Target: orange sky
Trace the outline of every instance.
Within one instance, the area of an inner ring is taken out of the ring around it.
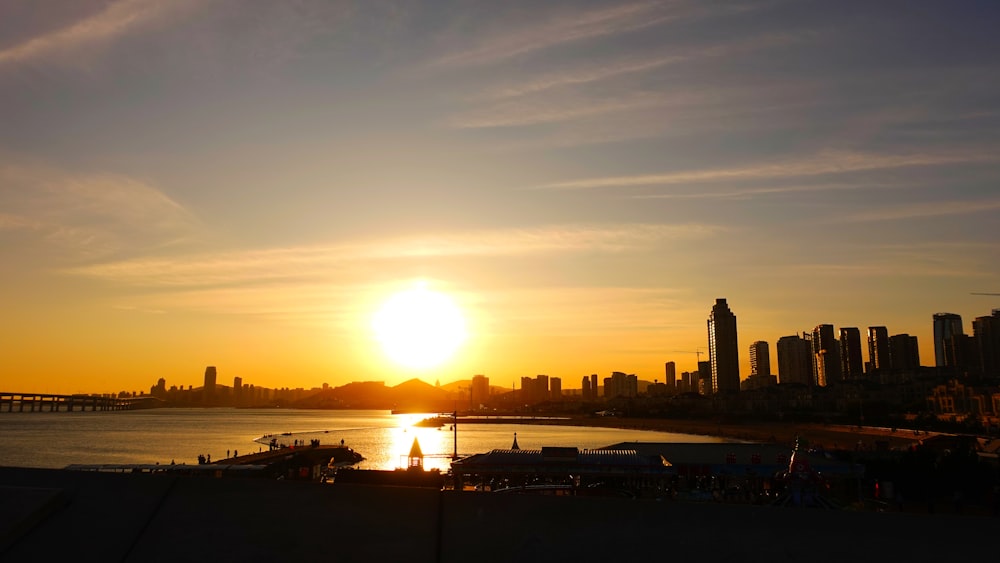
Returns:
[[[662,378],[664,361],[676,360],[679,372],[695,368],[695,351],[707,349],[705,320],[716,298],[725,297],[738,318],[741,363],[746,376],[751,342],[775,340],[828,322],[838,327],[879,325],[919,336],[923,365],[934,365],[930,319],[935,312],[960,313],[967,329],[1000,302],[970,292],[1000,292],[1000,149],[997,10],[928,3],[918,10],[867,2],[847,12],[834,5],[744,1],[736,8],[693,0],[674,2],[327,2],[266,3],[252,8],[218,1],[84,0],[7,6],[0,27],[0,363],[0,390],[42,392],[146,391],[161,376],[170,384],[199,385],[206,365],[218,366],[220,381],[307,388],[356,380],[462,380],[481,372],[505,387],[525,375],[548,374],[575,388],[583,375],[626,371],[647,380]],[[388,298],[419,280],[453,299],[465,314],[469,337],[452,361],[430,371],[393,366],[376,344],[371,317]]]

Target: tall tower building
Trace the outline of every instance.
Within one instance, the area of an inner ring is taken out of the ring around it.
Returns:
[[[489,399],[489,378],[484,375],[473,375],[470,391],[470,407],[475,410],[486,404]]]
[[[217,378],[217,371],[215,366],[208,366],[205,371],[203,389],[204,395],[203,399],[207,402],[210,402],[214,400]]]
[[[953,313],[935,313],[933,317],[934,347],[935,351],[935,366],[942,367],[949,365],[945,349],[946,343],[955,336],[964,334],[961,316]]]
[[[815,327],[812,334],[812,350],[815,357],[815,380],[817,385],[824,386],[839,382],[842,378],[840,367],[839,342],[834,338],[834,325],[822,324]]]
[[[856,327],[842,327],[840,330],[840,360],[843,380],[859,380],[864,376],[862,350],[860,336],[860,330]]]
[[[598,374],[591,374],[591,388],[592,398],[596,399],[599,395],[598,388],[599,390],[598,381]]]
[[[756,341],[751,344],[749,349],[750,355],[751,375],[766,376],[771,375],[769,348],[767,341]]]
[[[582,381],[581,391],[581,395],[583,400],[589,400],[593,399],[591,388],[591,381],[589,376],[583,376]]]
[[[918,345],[917,337],[905,334],[892,335],[889,339],[889,345],[890,367],[894,370],[903,370],[910,371],[918,369],[920,365]]]
[[[676,388],[676,369],[675,362],[670,361],[665,363],[665,384],[670,388]]]
[[[812,352],[810,341],[797,335],[780,337],[776,346],[777,350],[779,382],[783,384],[794,383],[813,385]]]
[[[550,398],[555,401],[559,401],[562,399],[561,378],[559,377],[551,377],[549,381]]]
[[[872,370],[877,371],[891,369],[888,332],[886,326],[870,326],[868,329],[868,340],[869,360]]]
[[[725,298],[717,298],[707,322],[709,351],[709,360],[711,364],[711,392],[718,393],[738,392],[740,388],[740,382],[737,331],[737,319],[730,309]]]
[[[984,376],[995,378],[1000,377],[1000,309],[994,309],[990,316],[977,317],[973,323],[975,346],[978,350],[980,368]]]

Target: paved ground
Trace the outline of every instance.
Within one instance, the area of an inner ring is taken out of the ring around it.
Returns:
[[[522,561],[639,561],[655,557],[702,561],[793,561],[807,563],[880,560],[918,561],[955,560],[991,552],[998,519],[946,514],[866,513],[599,498],[507,496],[502,494],[445,492],[412,488],[323,485],[313,483],[146,475],[102,474],[0,467],[0,561],[410,561]]]

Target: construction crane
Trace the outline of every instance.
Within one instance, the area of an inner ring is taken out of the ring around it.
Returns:
[[[697,360],[700,364],[701,347],[695,350],[697,351],[693,351],[675,350],[668,352],[670,353],[679,353],[696,354]]]

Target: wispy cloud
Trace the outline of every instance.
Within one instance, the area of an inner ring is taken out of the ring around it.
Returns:
[[[0,51],[0,65],[27,61],[74,52],[79,49],[103,44],[130,33],[136,32],[146,27],[184,14],[207,1],[197,0],[120,0],[108,4],[106,8],[94,15],[76,22],[66,27],[37,36]]]
[[[451,126],[458,128],[484,128],[509,127],[578,120],[615,112],[633,112],[645,109],[696,102],[699,98],[694,94],[670,94],[650,92],[629,92],[597,98],[589,96],[568,95],[528,100],[521,98],[505,102],[464,115],[457,116],[451,120]]]
[[[686,50],[679,53],[669,53],[650,56],[635,56],[621,60],[593,63],[568,70],[562,70],[530,79],[519,84],[502,87],[485,93],[482,98],[506,98],[532,94],[562,87],[582,85],[606,80],[628,74],[641,73],[660,69],[665,66],[717,57],[730,56],[787,44],[797,41],[797,36],[789,34],[771,34],[722,44]]]
[[[888,207],[884,209],[861,212],[843,217],[843,221],[851,222],[886,221],[945,216],[963,215],[993,212],[1000,210],[1000,199],[993,199],[966,201],[944,201],[919,203]]]
[[[660,185],[669,185],[723,181],[757,180],[835,174],[876,170],[982,162],[1000,162],[996,152],[985,152],[979,149],[974,152],[924,153],[892,155],[829,151],[809,158],[745,167],[708,169],[643,175],[592,178],[550,183],[536,186],[537,189],[548,189],[565,190]]]
[[[707,191],[703,190],[691,193],[666,193],[640,194],[631,196],[635,199],[662,199],[685,200],[724,199],[738,200],[776,194],[805,193],[855,190],[894,189],[910,187],[913,183],[894,183],[867,181],[864,182],[847,182],[808,184],[799,184],[784,186],[757,187],[742,189],[729,189],[722,191]]]
[[[0,229],[30,231],[60,246],[70,248],[89,258],[110,254],[132,244],[141,244],[145,247],[173,244],[191,236],[197,228],[198,222],[189,212],[158,189],[137,179],[106,173],[76,173],[54,168],[38,162],[6,155],[8,162],[0,166],[0,206],[6,210],[0,217]]]
[[[146,286],[196,286],[259,283],[268,281],[324,277],[341,271],[345,262],[364,260],[384,260],[434,257],[519,255],[582,251],[617,252],[652,246],[663,241],[707,237],[719,232],[720,227],[694,224],[676,225],[633,224],[613,226],[557,226],[536,228],[471,231],[353,243],[241,251],[224,253],[130,260],[99,264],[71,269],[69,273],[121,283]]]
[[[553,15],[543,21],[529,25],[509,26],[482,40],[474,47],[442,57],[431,63],[431,67],[460,67],[490,64],[532,52],[571,42],[628,32],[658,24],[676,18],[679,14],[666,12],[660,3],[645,2],[619,5],[608,8],[596,9],[581,13],[577,10],[571,10]]]

